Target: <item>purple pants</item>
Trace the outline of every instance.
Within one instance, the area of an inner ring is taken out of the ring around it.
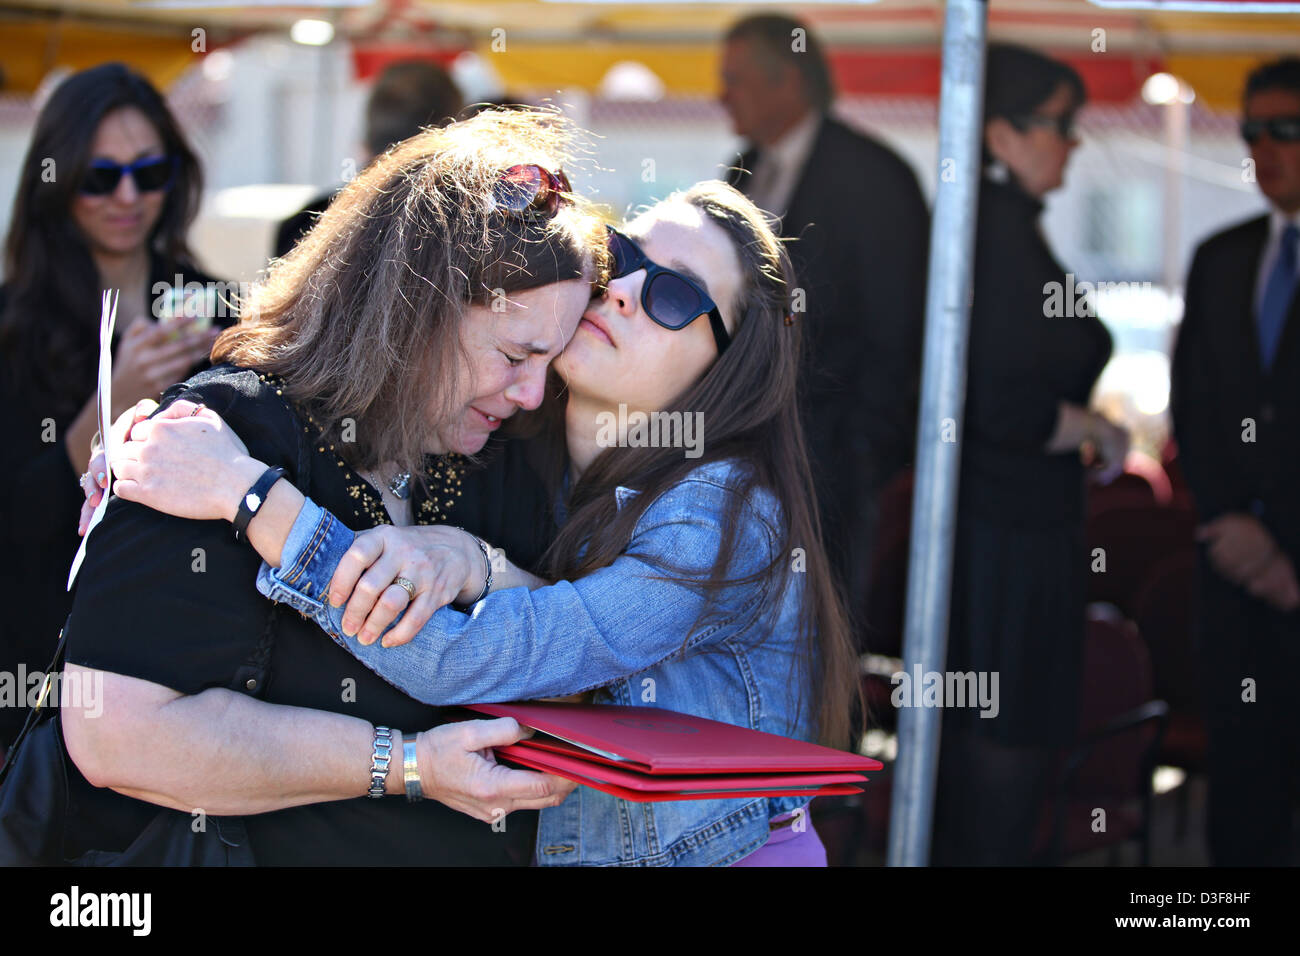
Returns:
[[[767,843],[751,854],[731,865],[741,867],[827,867],[827,860],[825,850],[805,807],[802,817],[793,824],[772,830]],[[791,818],[791,813],[773,819],[774,824]]]

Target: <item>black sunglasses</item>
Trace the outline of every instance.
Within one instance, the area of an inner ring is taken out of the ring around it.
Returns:
[[[164,190],[170,187],[176,164],[174,156],[146,157],[124,165],[106,159],[94,159],[82,181],[80,192],[86,195],[97,196],[109,195],[115,192],[124,174],[130,174],[137,190],[143,193]]]
[[[607,227],[609,250],[612,258],[610,278],[619,278],[644,268],[647,274],[641,292],[641,303],[649,317],[660,326],[670,330],[680,330],[707,313],[719,355],[726,350],[731,340],[723,322],[718,306],[697,282],[679,272],[662,266],[649,259],[635,242],[612,227]]]
[[[564,200],[564,194],[572,192],[570,181],[562,170],[557,174],[535,164],[522,164],[510,167],[503,172],[493,190],[493,197],[496,207],[526,219],[536,219],[554,216]]]
[[[1242,138],[1249,144],[1255,144],[1265,132],[1277,143],[1291,143],[1300,142],[1300,116],[1242,121],[1240,129]]]
[[[1007,119],[1019,132],[1024,133],[1031,127],[1045,127],[1054,129],[1061,138],[1067,140],[1071,139],[1074,133],[1075,115],[1072,111],[1058,116],[1051,116],[1039,114],[1028,114]]]

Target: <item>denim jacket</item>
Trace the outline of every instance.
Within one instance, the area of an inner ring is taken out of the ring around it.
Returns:
[[[263,564],[256,585],[263,594],[309,615],[342,646],[394,686],[425,703],[442,706],[563,696],[595,689],[597,702],[660,707],[790,737],[811,739],[810,663],[799,645],[797,620],[802,594],[801,575],[793,570],[780,594],[767,581],[727,587],[701,622],[704,599],[687,582],[655,580],[666,562],[703,579],[717,556],[724,511],[735,491],[736,464],[724,461],[702,465],[648,506],[638,521],[627,550],[610,565],[584,577],[532,590],[521,587],[492,592],[468,614],[449,608],[438,610],[410,643],[400,647],[365,646],[341,633],[342,610],[328,606],[327,587],[337,565],[355,535],[309,499],[292,528],[278,570]],[[558,807],[541,810],[536,858],[539,865],[729,865],[765,844],[771,819],[808,804],[808,797],[764,798],[635,803],[580,786]],[[739,578],[764,566],[781,546],[779,505],[769,491],[755,490],[742,504],[740,530],[728,578]],[[615,491],[619,509],[638,492],[620,487]]]

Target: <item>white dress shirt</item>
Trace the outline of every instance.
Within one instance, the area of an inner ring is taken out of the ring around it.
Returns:
[[[749,197],[761,208],[778,217],[784,216],[813,148],[821,123],[821,115],[812,109],[776,142],[761,148],[749,187]]]

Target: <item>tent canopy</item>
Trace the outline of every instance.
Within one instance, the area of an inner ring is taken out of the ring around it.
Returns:
[[[551,2],[544,0],[380,0],[350,7],[336,4],[181,6],[182,0],[23,0],[23,7],[1,11],[0,54],[7,92],[30,92],[52,68],[80,69],[111,58],[126,60],[166,87],[200,55],[255,33],[284,30],[303,17],[327,19],[354,45],[357,73],[364,79],[391,60],[415,55],[446,62],[464,51],[475,51],[493,67],[509,91],[597,90],[611,67],[632,60],[652,70],[670,96],[716,96],[720,36],[737,18],[768,6],[739,3]],[[1201,13],[1111,9],[1080,0],[993,0],[989,13],[989,38],[1033,45],[1070,62],[1083,74],[1094,102],[1131,101],[1150,72],[1165,70],[1180,76],[1212,107],[1235,108],[1242,76],[1255,62],[1300,49],[1300,17],[1286,14]],[[825,44],[840,90],[845,93],[937,98],[943,0],[883,0],[868,4],[790,4]],[[194,31],[203,28],[203,51],[196,51]]]

